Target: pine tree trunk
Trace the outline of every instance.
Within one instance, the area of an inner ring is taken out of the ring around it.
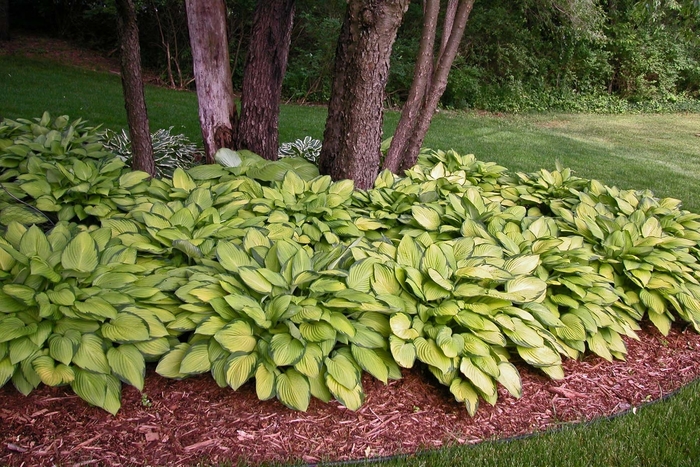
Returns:
[[[121,75],[132,149],[132,169],[148,172],[152,177],[156,174],[154,158],[145,99],[141,65],[138,27],[135,8],[132,0],[116,0],[117,13],[117,20],[120,42]]]
[[[262,0],[257,3],[254,15],[252,31],[243,80],[242,89],[240,122],[238,127],[236,147],[248,149],[269,160],[276,160],[278,152],[278,130],[279,110],[282,88],[282,83],[286,69],[290,44],[295,5],[295,0]]]
[[[207,162],[213,162],[216,151],[223,147],[232,147],[235,139],[234,129],[237,123],[236,110],[234,102],[226,29],[226,8],[223,0],[186,0],[186,7],[199,109],[199,116]]]
[[[373,185],[379,166],[382,135],[383,105],[389,70],[390,57],[396,34],[410,0],[349,0],[346,15],[337,50],[333,86],[320,163],[321,172],[330,175],[335,179],[353,179],[358,188],[365,189]]]

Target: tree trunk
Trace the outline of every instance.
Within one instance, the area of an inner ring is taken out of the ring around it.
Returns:
[[[0,41],[6,41],[10,39],[9,28],[9,0],[0,0]]]
[[[242,86],[241,112],[235,147],[248,149],[269,160],[276,160],[278,152],[278,125],[282,83],[286,69],[290,44],[295,5],[295,0],[259,0],[256,6]]]
[[[186,0],[186,7],[199,109],[199,116],[207,162],[213,162],[216,151],[223,147],[232,147],[235,139],[234,130],[237,118],[234,102],[226,32],[226,8],[223,0]]]
[[[390,57],[397,30],[411,0],[348,0],[346,15],[337,50],[334,79],[320,162],[321,172],[330,175],[335,179],[353,179],[358,188],[366,189],[372,186],[378,172],[382,136],[383,104],[386,84],[388,78]]]
[[[383,167],[395,173],[408,169],[414,165],[440,99],[446,87],[448,74],[458,50],[474,0],[459,0],[459,4],[455,10],[452,0],[449,3],[443,29],[443,37],[438,57],[432,69],[432,76],[425,76],[425,66],[416,66],[412,87],[409,93],[414,99],[406,103]],[[433,62],[435,40],[437,25],[430,22],[430,8],[426,8],[426,17],[421,39],[421,51],[425,50],[430,55],[429,62]],[[419,62],[427,58],[419,55]]]
[[[147,111],[144,93],[140,54],[139,35],[135,8],[132,0],[116,0],[117,22],[120,44],[121,76],[128,122],[130,132],[132,152],[132,169],[146,171],[153,177],[156,172]]]

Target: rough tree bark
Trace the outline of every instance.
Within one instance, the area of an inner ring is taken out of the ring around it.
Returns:
[[[418,60],[414,73],[414,78],[411,89],[385,160],[383,167],[397,173],[414,165],[440,99],[446,87],[448,74],[458,50],[474,0],[460,0],[454,9],[455,0],[449,1],[443,28],[443,36],[437,58],[434,60],[434,47],[437,28],[437,16],[434,9],[439,7],[439,0],[426,0],[426,10]]]
[[[10,39],[9,28],[9,0],[0,0],[0,41],[6,41]]]
[[[186,0],[186,7],[199,109],[199,116],[207,162],[213,162],[216,151],[223,147],[233,147],[237,117],[233,94],[226,28],[226,8],[223,0]]]
[[[120,44],[121,76],[128,122],[130,132],[132,152],[132,169],[137,170],[142,170],[154,176],[156,172],[146,104],[145,100],[140,55],[139,35],[135,8],[132,0],[116,0],[117,22]]]
[[[252,30],[242,86],[241,111],[235,147],[248,149],[269,160],[276,160],[278,152],[278,132],[279,110],[283,80],[287,65],[295,6],[295,0],[258,1],[254,14]]]
[[[410,0],[349,0],[344,23],[339,40],[336,56],[334,78],[319,166],[322,173],[331,175],[335,179],[353,179],[357,187],[364,189],[371,187],[378,172],[382,134],[383,104],[389,69],[390,56],[396,33],[409,4]]]

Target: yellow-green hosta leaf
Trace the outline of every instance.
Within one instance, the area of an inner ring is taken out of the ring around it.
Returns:
[[[296,363],[301,359],[304,353],[304,344],[287,333],[281,333],[273,336],[270,342],[269,352],[274,363],[278,366],[294,365]]]
[[[140,391],[143,390],[145,371],[145,361],[140,351],[132,345],[122,345],[110,348],[107,352],[107,359],[113,375],[117,377],[122,381],[135,387]]]
[[[646,314],[650,320],[664,336],[667,336],[671,329],[672,321],[669,317],[667,313],[657,313],[651,310]]]
[[[180,369],[182,361],[186,355],[190,347],[189,343],[182,343],[177,345],[169,352],[161,358],[156,368],[156,373],[166,378],[173,379],[181,379],[189,375],[180,373]]]
[[[133,344],[144,356],[149,361],[153,361],[158,359],[172,349],[167,337],[161,337],[142,342],[137,342]],[[73,362],[76,362],[75,356]]]
[[[587,341],[590,350],[599,356],[612,363],[613,358],[608,347],[608,344],[605,340],[601,333],[596,333],[589,337]]]
[[[119,179],[119,186],[125,189],[132,188],[142,182],[151,177],[147,172],[139,171],[129,171],[121,176]]]
[[[0,387],[3,387],[12,377],[15,372],[16,365],[11,363],[9,357],[4,358],[0,360]]]
[[[312,283],[309,287],[309,290],[313,293],[318,294],[322,294],[335,293],[346,289],[346,285],[340,281],[336,279],[326,278],[319,278]]]
[[[370,292],[371,288],[371,282],[374,266],[378,261],[374,258],[367,258],[356,262],[350,267],[346,281],[348,288],[365,293]]]
[[[422,257],[422,253],[412,237],[407,235],[402,238],[397,248],[396,257],[397,263],[403,266],[418,269],[420,265],[420,262]]]
[[[38,256],[39,258],[48,259],[52,252],[51,246],[46,236],[40,228],[35,225],[32,225],[21,238],[19,245],[19,252],[28,257]]]
[[[132,314],[119,312],[115,318],[101,325],[101,329],[102,335],[106,338],[119,343],[130,343],[149,340],[151,336],[144,320]]]
[[[517,345],[523,347],[540,347],[544,345],[544,339],[531,327],[518,318],[512,318],[512,322],[514,327],[513,331],[506,329],[503,330],[506,335]]]
[[[257,340],[253,333],[252,327],[246,322],[242,320],[235,320],[230,323],[214,334],[215,340],[225,349],[234,354],[244,353],[246,354],[252,351],[256,347]]]
[[[49,338],[49,355],[54,359],[66,365],[70,364],[77,349],[80,343],[75,339],[68,337],[55,334]]]
[[[432,339],[427,340],[422,337],[418,337],[413,341],[418,359],[423,362],[439,369],[444,373],[447,373],[452,367],[452,362],[450,358],[448,358]]]
[[[441,224],[440,214],[436,210],[429,207],[418,205],[413,205],[411,210],[413,217],[420,226],[429,231],[437,230]]]
[[[451,335],[451,331],[449,327],[445,327],[437,335],[436,342],[439,347],[447,357],[452,358],[459,356],[463,353],[465,344],[464,338],[459,334]]]
[[[367,348],[384,348],[386,344],[384,336],[377,332],[358,322],[355,326],[355,334],[349,340],[354,344]]]
[[[307,343],[304,353],[301,359],[294,364],[294,368],[307,377],[316,377],[319,373],[323,363],[324,355],[323,351],[319,345],[312,343]]]
[[[197,185],[189,174],[182,169],[182,168],[177,167],[173,173],[172,180],[174,188],[183,190],[189,193],[197,187]]]
[[[541,301],[544,297],[547,289],[547,284],[539,278],[531,276],[524,276],[506,282],[505,289],[507,295],[509,299],[516,303],[535,302]]]
[[[402,367],[407,368],[412,368],[416,357],[416,348],[412,342],[407,342],[395,336],[389,336],[390,347],[391,353],[396,362]]]
[[[393,269],[384,264],[373,264],[373,279],[371,282],[371,286],[374,292],[378,295],[384,295],[382,294],[397,296],[401,293],[402,289],[400,284],[396,278]]]
[[[72,363],[83,369],[88,370],[92,372],[105,374],[110,372],[110,367],[103,348],[103,340],[94,334],[90,333],[86,333],[81,336],[81,341],[72,359]]]
[[[35,299],[36,290],[33,288],[25,285],[19,284],[9,283],[2,286],[2,291],[9,296],[19,301],[20,301],[26,305],[31,306],[36,304]]]
[[[495,399],[497,396],[497,389],[493,378],[484,372],[473,363],[469,357],[462,357],[460,365],[460,371],[480,392],[489,403],[495,403]]]
[[[224,319],[217,315],[214,315],[207,318],[198,325],[196,331],[195,329],[195,334],[199,334],[204,335],[213,336],[230,322]]]
[[[522,394],[522,384],[520,376],[515,366],[508,362],[498,362],[499,375],[496,380],[505,387],[511,395],[517,398],[520,398]]]
[[[522,255],[518,256],[512,257],[505,262],[503,267],[510,273],[515,276],[526,275],[532,273],[540,263],[539,255]]]
[[[326,358],[325,363],[328,374],[334,378],[338,383],[349,389],[353,388],[359,384],[361,380],[361,373],[355,365],[349,358],[342,354],[337,354],[331,358]]]
[[[216,256],[220,264],[227,270],[231,272],[237,273],[241,267],[255,266],[254,262],[248,254],[242,249],[230,242],[226,241],[220,241],[217,246],[216,251]]]
[[[285,405],[293,410],[307,411],[311,395],[309,382],[307,378],[296,370],[291,368],[276,377],[276,391],[278,399]]]
[[[387,384],[389,376],[389,370],[383,359],[372,349],[367,349],[358,346],[352,345],[350,349],[355,360],[360,367],[385,384]]]
[[[251,354],[237,355],[231,355],[227,361],[226,366],[226,379],[227,383],[232,389],[236,390],[239,388],[253,376],[258,362],[258,357],[256,353],[249,353]]]
[[[341,313],[337,312],[331,312],[328,320],[335,330],[351,338],[355,337],[356,329],[352,323],[346,316]]]
[[[264,294],[268,294],[272,292],[272,285],[257,269],[250,267],[239,268],[238,272],[242,280],[248,287],[257,292]]]
[[[20,337],[9,342],[9,356],[11,364],[16,364],[23,361],[39,350],[39,346],[32,341],[29,337]]]
[[[362,387],[359,383],[352,388],[349,388],[335,380],[332,375],[328,374],[325,379],[326,385],[331,393],[342,405],[351,410],[355,411],[359,409],[364,402],[365,396]]]
[[[481,338],[471,334],[467,333],[462,333],[461,335],[464,342],[464,346],[463,350],[466,354],[474,356],[480,356],[484,357],[490,355],[490,348],[488,344]]]
[[[48,356],[40,356],[32,360],[32,367],[43,383],[49,386],[58,386],[71,383],[75,378],[74,372],[69,366],[59,363],[57,366],[55,360]]]
[[[256,393],[259,400],[268,400],[276,396],[276,376],[274,367],[270,367],[263,362],[258,364],[255,374],[256,386]]]
[[[666,312],[666,305],[664,300],[660,293],[653,291],[642,289],[639,293],[639,297],[643,304],[652,311],[658,314],[662,314]]]
[[[94,317],[111,319],[115,319],[118,314],[118,310],[106,301],[98,297],[92,297],[82,302],[77,300],[73,305],[78,311],[90,317]]]
[[[91,273],[98,267],[98,255],[97,246],[93,238],[86,232],[81,232],[68,243],[61,256],[61,264],[66,269],[75,271],[81,273]]]
[[[470,416],[474,416],[478,408],[479,398],[477,393],[471,383],[460,378],[455,378],[450,385],[450,392],[454,395],[457,402],[464,402]]]
[[[74,368],[75,379],[70,383],[73,390],[77,395],[90,404],[104,409],[115,415],[119,408],[119,400],[115,390],[120,387],[119,382],[116,378],[106,375],[92,373],[88,371]]]
[[[194,374],[199,374],[207,372],[211,369],[211,365],[207,343],[203,342],[191,346],[182,360],[180,367],[180,373],[191,375]]]
[[[394,335],[404,340],[411,340],[420,336],[417,330],[412,328],[412,320],[409,315],[402,313],[394,313],[390,319],[390,327]]]
[[[561,338],[570,341],[584,341],[586,338],[586,330],[580,318],[572,313],[566,313],[561,316],[560,320],[565,326],[554,329],[554,333]]]
[[[428,246],[424,253],[420,266],[421,271],[428,272],[432,269],[436,271],[444,280],[448,279],[451,274],[449,269],[447,257],[445,255],[438,245],[434,244]]]
[[[336,332],[332,325],[324,321],[319,321],[317,322],[304,322],[299,325],[299,331],[304,339],[311,342],[319,342],[332,339],[335,340],[336,336]]]
[[[546,346],[535,348],[522,347],[518,346],[517,349],[518,354],[529,364],[536,367],[546,367],[561,365],[561,359],[559,354],[548,346]]]

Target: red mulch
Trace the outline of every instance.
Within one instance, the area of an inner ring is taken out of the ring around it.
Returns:
[[[59,465],[192,465],[203,459],[213,462],[303,461],[309,463],[385,456],[453,444],[474,443],[487,439],[505,438],[544,430],[569,422],[582,421],[614,414],[667,395],[700,376],[700,335],[675,326],[667,338],[647,325],[640,334],[641,341],[628,340],[628,362],[608,362],[590,355],[582,361],[565,361],[566,378],[558,383],[527,367],[519,366],[523,382],[523,396],[518,401],[501,389],[499,401],[494,407],[484,403],[474,418],[470,418],[463,406],[455,402],[447,389],[419,370],[404,371],[404,378],[386,385],[365,375],[364,384],[367,395],[365,405],[355,413],[335,403],[325,404],[314,400],[306,413],[291,411],[275,400],[258,402],[253,383],[235,391],[218,387],[209,375],[176,382],[162,378],[149,369],[144,391],[152,405],[144,406],[140,392],[129,386],[124,388],[122,409],[115,417],[84,402],[66,388],[40,387],[25,398],[10,385],[0,388],[0,464],[42,466]]]

